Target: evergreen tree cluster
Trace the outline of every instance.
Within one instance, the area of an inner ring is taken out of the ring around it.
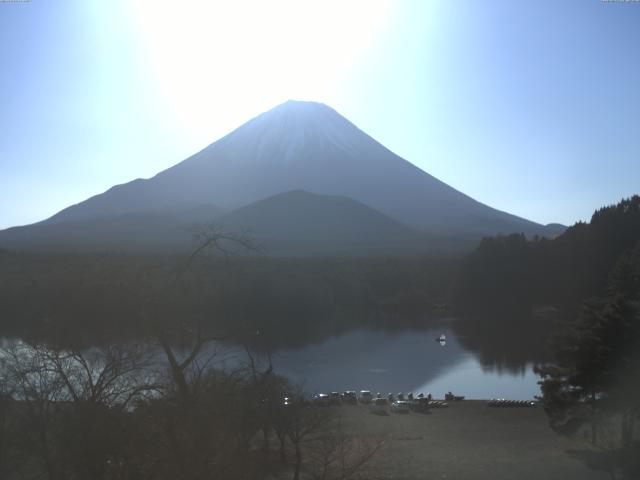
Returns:
[[[534,305],[552,305],[562,311],[568,317],[575,315],[579,309],[581,302],[588,298],[603,294],[609,274],[620,257],[632,249],[640,239],[640,196],[636,195],[617,204],[597,210],[589,223],[577,223],[555,239],[550,239],[535,237],[531,240],[520,234],[487,238],[465,259],[453,287],[454,304],[461,313],[501,310],[519,314],[528,314]]]
[[[640,440],[637,427],[640,411],[640,295],[640,241],[634,249],[623,254],[610,276],[604,295],[584,302],[578,317],[561,323],[553,333],[550,342],[554,361],[536,369],[541,378],[542,402],[553,428],[562,433],[571,435],[582,431],[589,436],[592,446],[605,451],[609,470],[613,473],[619,468],[636,478],[640,471],[637,454],[640,450]]]
[[[536,238],[529,240],[521,235],[486,239],[464,262],[454,288],[455,304],[462,312],[504,310],[512,315],[494,315],[491,322],[483,324],[495,331],[512,329],[519,322],[530,329],[535,322],[531,314],[537,305],[554,306],[560,313],[555,323],[538,324],[548,339],[549,361],[535,369],[541,378],[541,402],[548,415],[551,427],[561,433],[589,440],[589,457],[598,456],[598,465],[608,471],[613,477],[639,478],[640,433],[637,425],[640,413],[640,276],[640,196],[636,196],[596,211],[589,223],[578,223],[554,240]]]

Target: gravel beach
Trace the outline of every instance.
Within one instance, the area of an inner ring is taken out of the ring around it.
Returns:
[[[530,408],[489,408],[486,401],[465,400],[458,402],[450,402],[448,408],[433,409],[427,414],[418,413],[378,415],[372,414],[366,405],[340,407],[347,427],[357,436],[384,439],[385,447],[358,473],[357,478],[374,480],[383,479],[459,479],[526,480],[530,479],[587,480],[609,479],[607,472],[591,470],[575,457],[574,452],[586,449],[588,445],[580,444],[558,435],[549,428],[544,411],[538,406]]]

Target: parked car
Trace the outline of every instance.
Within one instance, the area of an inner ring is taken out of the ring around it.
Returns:
[[[404,400],[397,400],[391,404],[391,411],[397,413],[409,413],[410,411],[410,404],[408,401]]]
[[[329,398],[329,403],[335,405],[339,405],[341,402],[341,396],[339,392],[331,392]]]
[[[391,403],[395,400],[394,394],[392,393],[388,393],[387,398],[388,402]]]
[[[411,404],[411,408],[416,412],[421,413],[425,413],[429,411],[430,409],[430,401],[426,398],[424,396],[414,399],[414,400]]]
[[[357,403],[357,396],[355,391],[344,391],[342,397],[344,402],[352,405],[356,405]]]
[[[315,395],[312,399],[313,404],[321,406],[328,406],[330,402],[329,395],[324,393],[320,393]]]
[[[380,414],[386,414],[387,412],[388,403],[386,398],[375,398],[372,403],[370,407],[370,409],[371,413]]]
[[[361,390],[359,396],[359,401],[364,404],[370,404],[372,401],[373,397],[371,392],[367,390]]]

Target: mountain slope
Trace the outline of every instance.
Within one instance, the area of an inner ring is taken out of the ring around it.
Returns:
[[[346,196],[365,204],[411,227],[437,235],[469,235],[480,236],[499,233],[523,232],[529,234],[546,234],[546,227],[484,205],[450,187],[388,150],[328,106],[312,102],[297,102],[289,101],[253,119],[193,156],[147,180],[140,179],[118,186],[62,211],[50,218],[47,223],[64,222],[132,212],[145,212],[178,203],[210,203],[231,210],[272,195],[298,189],[320,194]]]
[[[337,196],[318,195],[298,190],[279,194],[238,209],[216,219],[216,223],[220,225],[227,231],[241,231],[246,230],[265,248],[266,253],[307,255],[322,254],[339,254],[362,255],[425,250],[425,241],[422,235],[373,209],[350,198]]]
[[[151,251],[166,251],[187,252],[193,248],[193,224],[213,222],[222,231],[230,233],[246,233],[259,245],[264,253],[272,255],[372,255],[424,251],[426,247],[425,236],[374,210],[350,198],[312,194],[304,191],[292,191],[269,197],[223,215],[218,207],[207,205],[171,213],[131,213],[62,222],[47,222],[25,227],[17,227],[0,232],[0,245],[16,249],[59,250],[108,250],[144,252]]]
[[[144,251],[157,250],[177,250],[184,251],[185,247],[191,244],[193,235],[191,230],[194,224],[214,219],[222,214],[222,209],[213,205],[201,205],[193,207],[161,212],[156,211],[115,214],[83,219],[76,219],[65,222],[44,222],[22,227],[15,227],[0,231],[0,243],[2,247],[18,250],[61,250],[65,251],[110,250]]]

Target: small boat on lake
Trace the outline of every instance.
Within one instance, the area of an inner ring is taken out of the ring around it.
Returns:
[[[446,341],[446,336],[443,334],[435,338],[435,341],[441,343],[447,342]]]

